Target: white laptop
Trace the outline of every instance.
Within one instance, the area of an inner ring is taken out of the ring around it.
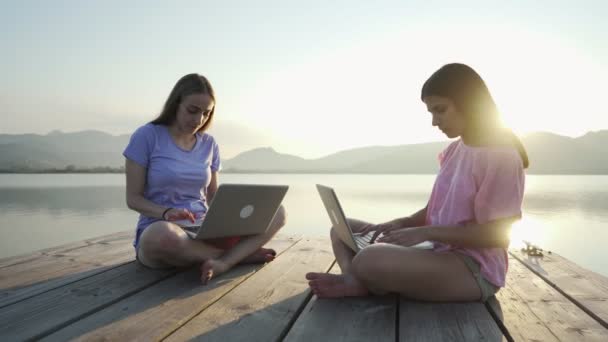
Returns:
[[[373,231],[365,235],[361,235],[353,232],[349,225],[338,199],[333,189],[329,187],[317,184],[316,186],[326,210],[332,223],[333,228],[341,240],[355,252],[357,252],[374,242],[370,241],[375,233]],[[423,249],[432,249],[434,244],[428,240],[411,247]]]
[[[189,225],[181,220],[179,224],[192,238],[199,239],[220,238],[218,237],[253,235],[264,233],[270,225],[288,189],[286,185],[233,184],[221,184],[218,189],[202,222]]]

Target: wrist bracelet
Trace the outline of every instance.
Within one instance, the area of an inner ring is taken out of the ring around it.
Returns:
[[[165,209],[162,214],[161,217],[164,220],[168,220],[165,217],[166,213],[172,209],[174,209],[170,207],[166,209]]]

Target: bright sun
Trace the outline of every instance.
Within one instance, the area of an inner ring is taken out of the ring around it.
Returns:
[[[511,248],[520,248],[525,246],[524,241],[528,241],[536,245],[545,246],[545,235],[546,225],[541,221],[535,218],[528,216],[524,216],[522,219],[513,224],[510,236],[511,238]]]

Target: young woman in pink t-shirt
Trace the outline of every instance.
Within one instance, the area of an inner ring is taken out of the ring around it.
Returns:
[[[422,86],[421,98],[432,115],[432,125],[437,127],[450,138],[460,138],[448,146],[439,156],[440,169],[426,207],[411,215],[376,225],[353,219],[348,220],[352,229],[363,234],[375,231],[376,243],[355,254],[341,241],[332,229],[331,236],[334,253],[343,274],[310,273],[306,275],[313,292],[320,297],[363,296],[372,293],[394,292],[413,299],[435,301],[485,301],[504,285],[508,264],[506,250],[509,244],[509,234],[511,223],[520,218],[525,178],[524,169],[529,165],[527,154],[520,140],[509,130],[501,126],[497,107],[484,81],[472,68],[462,64],[448,64],[436,71]],[[435,242],[432,250],[426,250],[410,247],[426,240]]]

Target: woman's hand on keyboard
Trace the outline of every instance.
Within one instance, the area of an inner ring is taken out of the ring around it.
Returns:
[[[374,243],[380,234],[385,234],[391,231],[402,228],[398,220],[392,220],[387,222],[379,224],[371,224],[365,225],[359,233],[359,234],[363,236],[371,232],[375,232],[370,241],[370,243]]]
[[[184,208],[171,208],[166,214],[167,220],[169,221],[188,220],[194,223],[196,219],[194,214],[188,210]]]
[[[425,241],[429,240],[428,231],[425,227],[408,227],[385,232],[383,236],[377,241],[379,242],[386,243],[408,247],[413,246]]]

